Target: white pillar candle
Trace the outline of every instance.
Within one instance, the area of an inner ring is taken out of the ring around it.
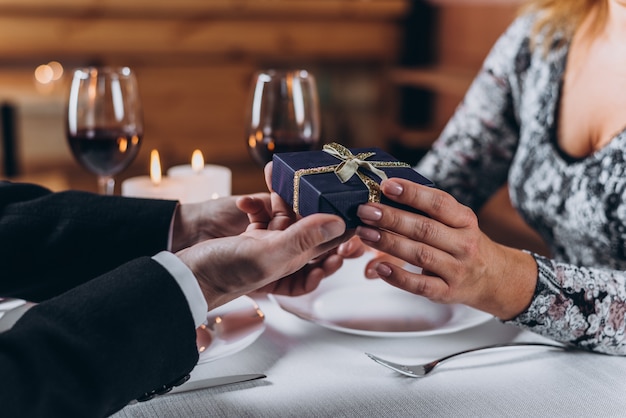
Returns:
[[[204,160],[202,154],[199,150],[195,150],[192,156],[191,165],[181,165],[172,167],[166,172],[171,179],[183,179],[188,187],[187,200],[190,202],[196,202],[231,195],[232,175],[231,170],[223,166],[208,164],[204,164]]]
[[[183,179],[174,179],[161,176],[161,169],[158,151],[154,150],[151,152],[150,169],[150,176],[141,176],[130,178],[122,182],[121,189],[122,196],[132,197],[173,200],[178,200],[186,204],[188,189],[187,185]]]

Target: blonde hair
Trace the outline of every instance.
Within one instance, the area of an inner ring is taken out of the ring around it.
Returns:
[[[554,41],[564,42],[572,37],[576,30],[586,17],[592,14],[595,14],[589,28],[589,35],[597,34],[605,22],[608,7],[607,0],[527,0],[521,9],[521,13],[538,13],[539,17],[535,23],[532,34],[535,41],[539,32],[543,35],[541,43],[537,45],[547,49],[553,46]],[[560,38],[560,35],[564,35],[564,39]]]

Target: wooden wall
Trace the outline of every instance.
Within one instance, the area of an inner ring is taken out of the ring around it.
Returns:
[[[250,77],[258,68],[278,66],[304,67],[319,75],[325,109],[326,134],[339,141],[344,134],[370,145],[382,138],[377,125],[368,118],[379,109],[384,70],[396,62],[402,31],[402,21],[410,5],[410,0],[114,0],[0,0],[0,99],[16,103],[24,122],[21,127],[21,166],[26,175],[54,169],[68,174],[71,188],[93,189],[93,176],[81,170],[71,159],[64,141],[63,112],[67,79],[61,80],[52,91],[45,93],[35,89],[31,71],[38,65],[55,59],[67,68],[94,63],[129,65],[137,71],[145,112],[145,139],[138,159],[120,178],[147,173],[149,150],[159,149],[164,167],[187,162],[194,148],[203,150],[207,162],[227,165],[234,170],[233,192],[242,193],[263,189],[261,170],[251,162],[244,144],[244,109]],[[356,114],[364,124],[349,122]]]

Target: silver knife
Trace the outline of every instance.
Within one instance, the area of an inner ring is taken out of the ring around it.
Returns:
[[[230,384],[254,380],[264,378],[267,376],[263,374],[242,374],[238,375],[234,375],[203,379],[195,381],[189,381],[180,386],[173,388],[168,394],[178,393],[225,385]]]

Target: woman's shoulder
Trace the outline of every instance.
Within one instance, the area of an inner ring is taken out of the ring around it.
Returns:
[[[540,16],[536,13],[526,13],[518,16],[498,39],[494,45],[484,63],[484,70],[497,75],[517,78],[523,77],[533,64],[539,68],[561,57],[567,42],[562,43],[559,47],[555,44],[547,53],[543,46],[543,38],[546,34],[542,31],[536,32],[536,24]]]
[[[517,54],[522,49],[529,49],[531,39],[533,34],[533,28],[537,19],[536,14],[531,14],[527,13],[519,16],[510,24],[502,35],[498,39],[493,48],[494,52],[505,55]]]
[[[523,13],[517,16],[508,27],[505,32],[505,35],[512,38],[517,38],[519,39],[528,38],[531,36],[532,30],[538,18],[538,13],[530,13],[526,12],[528,13]]]

